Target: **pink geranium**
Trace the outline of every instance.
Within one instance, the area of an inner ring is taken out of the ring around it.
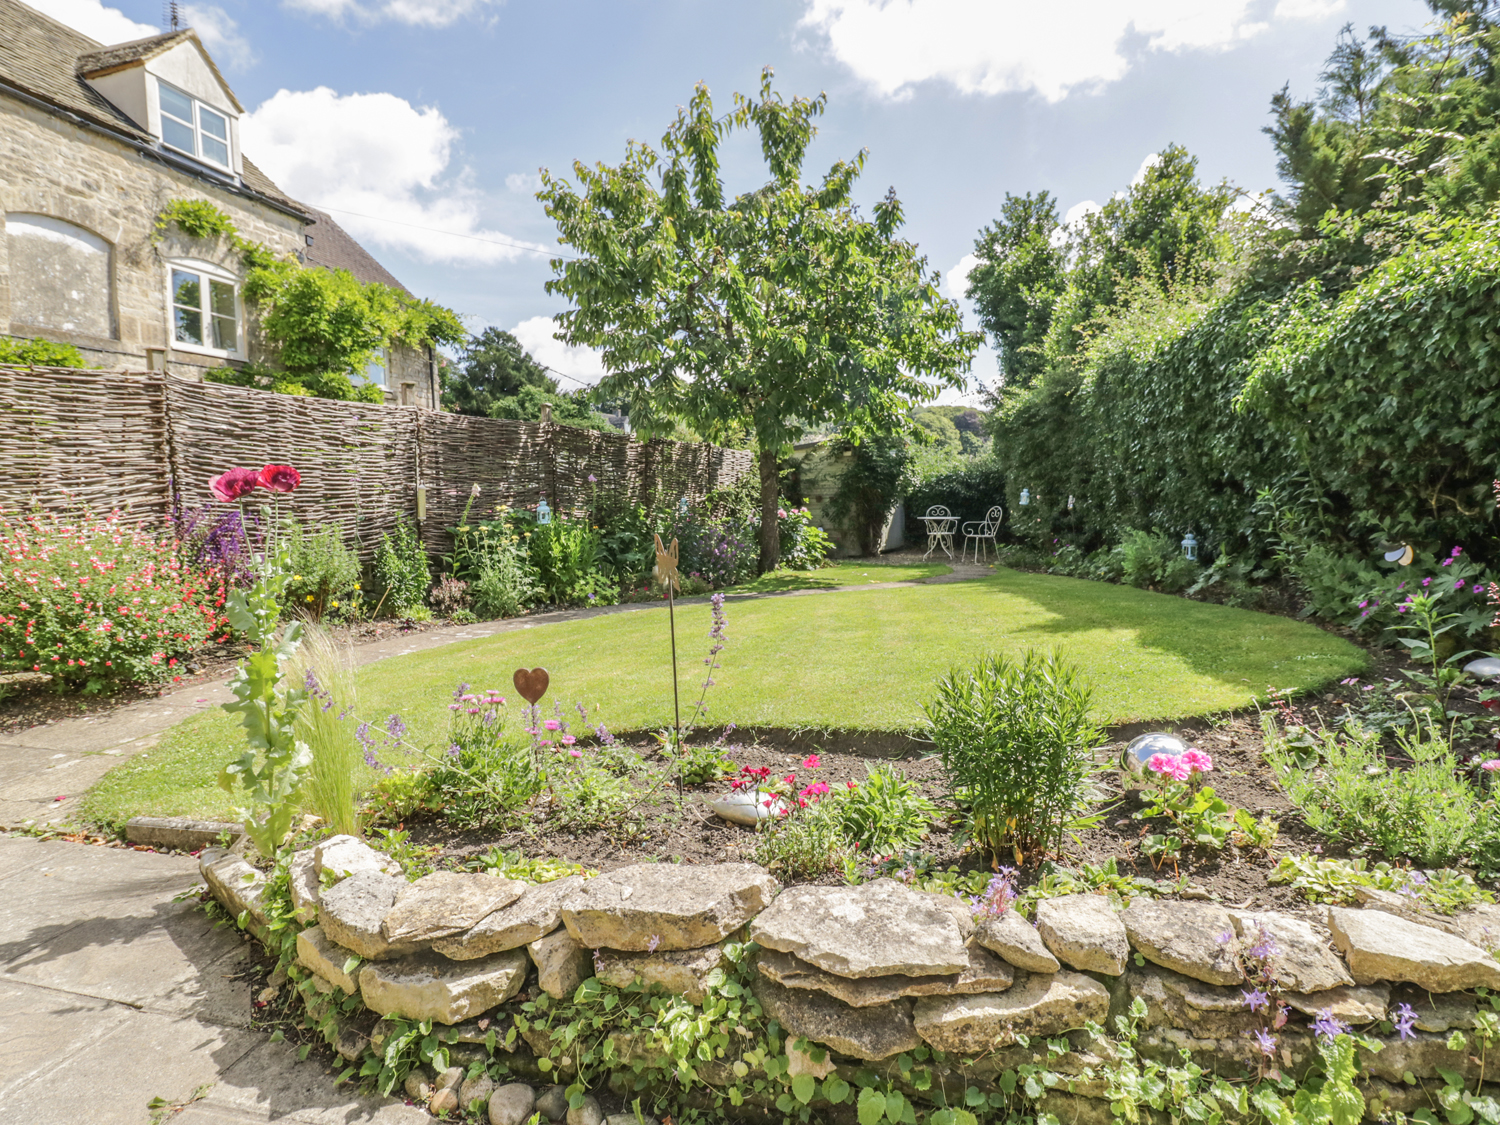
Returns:
[[[290,465],[268,464],[260,471],[258,478],[259,484],[270,491],[278,493],[289,493],[295,490],[301,483],[300,473]]]
[[[255,472],[241,467],[235,467],[210,480],[209,486],[215,497],[222,503],[233,503],[254,490],[260,485],[260,478]]]
[[[1180,781],[1186,781],[1190,775],[1190,770],[1183,762],[1180,756],[1157,753],[1151,756],[1146,763],[1146,768],[1160,775],[1173,778]]]
[[[1210,755],[1195,748],[1190,748],[1180,756],[1180,762],[1190,773],[1207,773],[1213,770],[1212,759]]]

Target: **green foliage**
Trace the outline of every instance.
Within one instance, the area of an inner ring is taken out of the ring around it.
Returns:
[[[842,463],[836,488],[827,505],[829,516],[839,525],[852,527],[862,555],[878,554],[882,546],[881,533],[894,506],[912,483],[912,457],[906,441],[902,437],[886,434],[868,434],[862,440],[841,443],[841,450],[850,454]]]
[[[522,536],[527,545],[529,561],[544,599],[555,604],[609,605],[618,601],[619,583],[600,569],[600,533],[585,521],[559,519],[546,524],[536,524]]]
[[[356,682],[350,658],[323,629],[313,626],[305,629],[301,643],[286,669],[289,682],[302,684],[309,693],[308,703],[297,711],[293,735],[311,751],[303,789],[304,803],[335,833],[359,836],[361,828],[357,811],[359,785],[366,772],[361,748],[355,736],[353,724],[346,718],[357,705]]]
[[[518,851],[494,847],[483,854],[465,862],[466,869],[496,877],[522,881],[533,884],[541,884],[581,874],[590,877],[598,873],[580,865],[552,857],[533,856],[529,857]]]
[[[124,523],[118,511],[101,519],[86,513],[72,520],[36,509],[24,516],[0,512],[0,555],[6,562],[0,573],[0,673],[39,672],[50,675],[58,687],[94,693],[129,683],[152,683],[172,676],[181,657],[207,643],[224,622],[219,606],[226,590],[222,576],[183,564],[172,545]]]
[[[552,423],[611,433],[620,432],[592,405],[591,392],[581,389],[570,392],[556,392],[532,385],[522,385],[514,395],[495,397],[488,417],[524,421],[540,421],[544,406],[550,408],[549,417]]]
[[[792,570],[809,570],[833,566],[831,556],[836,546],[828,533],[813,522],[810,508],[778,508],[778,531],[780,546],[780,566]]]
[[[158,214],[154,223],[155,241],[169,226],[174,224],[190,237],[201,239],[224,237],[236,238],[239,234],[228,214],[209,201],[198,199],[173,199]]]
[[[495,510],[493,520],[469,520],[472,496],[459,525],[449,530],[454,542],[453,553],[443,560],[455,578],[468,583],[468,594],[475,614],[481,621],[518,615],[541,594],[530,560],[527,542],[515,529],[513,515],[503,506]]]
[[[373,568],[376,585],[377,611],[394,616],[406,615],[425,607],[424,600],[431,582],[425,551],[412,526],[400,518],[391,532],[382,532],[380,544],[376,552]]]
[[[318,397],[342,401],[358,401],[379,404],[384,402],[383,390],[375,384],[362,382],[356,385],[347,373],[295,374],[263,362],[250,362],[237,367],[226,366],[209,370],[204,377],[206,381],[296,396]]]
[[[230,794],[242,788],[251,805],[238,813],[252,842],[266,858],[276,856],[300,803],[300,789],[313,756],[310,747],[297,736],[297,724],[310,699],[306,685],[288,682],[289,664],[301,641],[302,623],[293,620],[276,636],[281,604],[289,577],[290,548],[284,543],[273,549],[251,588],[232,590],[228,598],[228,622],[257,647],[239,666],[228,683],[235,699],[222,707],[239,718],[249,744],[241,756],[223,767],[218,784]]]
[[[328,614],[343,618],[357,612],[360,595],[361,568],[357,554],[345,544],[337,525],[324,525],[313,529],[299,523],[290,523],[287,529],[291,574],[285,589],[286,608],[318,621]]]
[[[736,95],[733,112],[717,118],[707,88],[700,84],[661,140],[662,153],[633,141],[619,166],[574,164],[582,191],[547,171],[539,197],[577,258],[556,258],[557,275],[546,287],[574,304],[558,318],[565,343],[600,348],[606,372],[599,391],[608,398],[628,401],[633,424],[644,430],[681,421],[712,440],[731,431],[752,430],[759,448],[762,520],[760,570],[773,570],[779,558],[774,515],[778,500],[778,451],[813,427],[839,424],[886,433],[901,427],[903,409],[958,384],[980,340],[961,329],[956,303],[942,298],[912,243],[897,238],[903,211],[893,192],[875,204],[868,219],[856,211],[852,193],[865,156],[835,163],[817,187],[800,183],[803,160],[827,98],[786,100],[772,89],[770,69],[765,70],[758,99]],[[719,147],[737,129],[755,130],[771,176],[762,186],[728,203],[719,170]]]
[[[444,409],[455,413],[481,417],[509,417],[513,415],[491,413],[496,401],[507,396],[514,396],[522,387],[531,386],[553,394],[557,391],[557,383],[510,332],[488,326],[476,336],[472,336],[464,343],[459,360],[459,370],[444,369],[442,404]]]
[[[1290,744],[1270,716],[1263,717],[1265,756],[1286,794],[1301,811],[1308,826],[1332,839],[1355,844],[1372,844],[1391,857],[1408,856],[1423,864],[1445,864],[1461,856],[1480,800],[1470,785],[1457,777],[1458,763],[1449,741],[1425,722],[1395,733],[1398,749],[1412,764],[1404,768],[1390,765],[1377,736],[1357,727],[1341,732],[1324,729],[1313,732],[1315,755],[1312,761]]]
[[[1200,564],[1186,558],[1179,544],[1159,531],[1148,533],[1137,529],[1126,532],[1118,549],[1123,580],[1129,585],[1171,593],[1181,592],[1194,582],[1201,570]]]
[[[960,523],[983,521],[992,507],[1006,505],[1006,482],[1001,462],[995,457],[974,458],[962,466],[919,481],[908,490],[905,501],[907,537],[911,543],[925,540],[925,526],[919,519],[933,504],[947,507]]]
[[[969,273],[966,296],[974,301],[980,324],[996,345],[1006,386],[1028,386],[1045,366],[1044,346],[1051,324],[1053,308],[1066,285],[1066,246],[1053,244],[1060,225],[1056,202],[1047,191],[1019,196],[1006,193],[999,220],[983,228],[974,244],[977,263]]]
[[[863,782],[840,797],[836,805],[841,829],[848,840],[857,845],[866,856],[884,856],[916,848],[928,834],[938,814],[938,807],[919,793],[916,787],[898,767],[885,764],[872,766],[866,762],[867,776]]]
[[[1325,859],[1307,855],[1283,857],[1268,878],[1269,883],[1289,885],[1313,903],[1352,904],[1358,902],[1357,889],[1363,887],[1399,893],[1412,899],[1423,907],[1446,914],[1453,914],[1477,903],[1494,903],[1494,895],[1476,884],[1468,874],[1452,869],[1418,870],[1380,862],[1371,867],[1366,859]]]
[[[430,770],[415,768],[398,768],[378,778],[366,796],[365,815],[369,822],[399,825],[416,814],[436,811],[441,808],[442,801]]]
[[[844,833],[841,795],[831,794],[822,800],[809,803],[806,808],[793,809],[783,816],[767,818],[759,823],[754,856],[756,862],[781,879],[813,880],[840,867],[852,853],[851,842]],[[790,804],[795,805],[797,800],[789,795]]]
[[[0,335],[0,364],[43,367],[86,368],[87,364],[75,346],[70,344],[54,342],[40,338],[24,339]]]
[[[460,829],[504,826],[547,785],[547,774],[530,744],[507,734],[504,711],[497,694],[456,691],[446,742],[446,752],[438,756],[429,779],[444,809],[444,817]]]
[[[935,697],[924,705],[930,732],[955,795],[968,806],[972,838],[996,855],[1013,850],[1018,862],[1027,854],[1060,846],[1065,833],[1092,822],[1081,815],[1087,803],[1089,779],[1098,771],[1091,754],[1102,734],[1090,717],[1091,693],[1074,668],[1055,652],[1043,656],[1029,648],[1018,663],[1003,656],[986,656],[970,669],[953,671],[938,682]]]

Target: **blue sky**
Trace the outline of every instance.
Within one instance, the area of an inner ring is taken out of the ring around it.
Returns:
[[[734,90],[753,91],[766,64],[785,94],[829,93],[829,106],[805,169],[814,179],[835,159],[870,149],[859,197],[868,205],[894,184],[906,207],[907,229],[956,297],[976,231],[995,216],[1005,193],[1047,189],[1069,211],[1126,187],[1150,154],[1175,141],[1200,157],[1200,174],[1258,191],[1276,186],[1273,154],[1263,134],[1269,97],[1285,83],[1306,98],[1341,25],[1420,30],[1429,14],[1418,0],[895,0],[765,0],[743,3],[548,0],[223,0],[181,5],[251,114],[241,125],[245,152],[294,196],[329,210],[413,291],[456,309],[473,330],[491,324],[515,331],[545,364],[589,382],[601,373],[597,358],[551,340],[549,318],[565,305],[542,290],[550,270],[545,251],[556,234],[532,195],[539,166],[565,172],[575,160],[617,162],[629,137],[655,142],[700,79],[726,109]],[[36,7],[108,44],[153,33],[162,26],[161,0],[30,0]],[[724,169],[732,188],[743,191],[764,179],[757,149],[745,137],[731,144]],[[986,348],[973,375],[992,379],[995,359]]]

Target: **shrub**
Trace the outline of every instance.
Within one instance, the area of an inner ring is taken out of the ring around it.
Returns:
[[[787,569],[806,570],[833,565],[831,556],[835,548],[834,542],[825,530],[813,523],[810,508],[783,508],[778,510],[778,529],[780,544],[780,566]]]
[[[293,521],[287,527],[292,575],[286,587],[286,606],[316,621],[331,612],[338,616],[346,616],[355,611],[359,598],[361,570],[357,554],[344,543],[338,529],[327,525],[314,530]]]
[[[1178,545],[1160,531],[1150,532],[1128,530],[1117,550],[1121,560],[1122,580],[1133,586],[1152,589],[1167,593],[1178,593],[1193,583],[1202,568],[1197,563],[1186,558]]]
[[[374,571],[378,592],[377,609],[392,615],[404,615],[424,607],[424,597],[431,583],[425,553],[412,528],[405,520],[399,520],[392,532],[383,532],[374,562]]]
[[[867,765],[867,777],[863,783],[847,791],[837,803],[841,828],[845,836],[868,855],[885,856],[916,848],[928,834],[938,810],[935,804],[921,795],[901,770],[889,765]]]
[[[45,672],[59,685],[94,693],[119,684],[156,682],[171,675],[181,657],[206,644],[224,625],[225,583],[220,575],[184,564],[174,545],[123,524],[118,510],[102,519],[86,514],[69,523],[57,515],[0,516],[0,672]]]
[[[354,670],[348,651],[341,652],[330,636],[320,628],[308,627],[303,634],[301,644],[289,662],[288,676],[292,683],[301,683],[310,694],[309,704],[297,713],[295,724],[296,737],[311,749],[311,761],[303,780],[302,796],[305,806],[323,820],[334,833],[360,835],[356,796],[367,770],[353,724],[348,717],[357,704]]]
[[[476,828],[503,821],[538,793],[548,778],[539,767],[534,750],[524,742],[507,735],[503,699],[498,691],[471,692],[468,684],[461,684],[453,693],[446,755],[431,775],[433,786],[442,797],[446,817],[462,828]]]
[[[495,519],[470,521],[465,516],[458,527],[449,530],[454,540],[454,552],[444,560],[455,579],[469,584],[467,592],[475,615],[482,620],[518,615],[540,595],[526,543],[512,525],[514,514],[503,506],[495,509]]]
[[[670,525],[661,533],[664,544],[676,539],[679,544],[679,571],[684,579],[697,576],[710,588],[731,586],[754,575],[758,559],[758,546],[755,535],[748,526],[726,517],[714,517],[694,511],[677,510]]]
[[[437,615],[449,619],[469,608],[470,602],[468,583],[445,575],[429,591],[429,602]]]
[[[0,364],[49,367],[86,368],[87,364],[74,345],[39,339],[19,339],[0,335]]]
[[[1002,848],[1013,850],[1019,863],[1027,853],[1060,845],[1064,833],[1085,823],[1079,818],[1088,796],[1089,781],[1098,769],[1090,754],[1102,732],[1089,716],[1091,693],[1075,669],[1055,653],[1043,656],[1029,649],[1018,664],[1002,656],[985,657],[969,670],[956,670],[938,682],[936,698],[924,706],[931,734],[956,797],[967,803],[973,838],[998,857]]]
[[[945,505],[960,523],[983,520],[991,507],[1005,504],[1005,477],[999,460],[990,457],[974,460],[965,466],[919,482],[909,489],[905,501],[907,542],[916,543],[925,541],[925,527],[919,519],[932,505]]]
[[[528,556],[542,594],[548,601],[558,604],[615,604],[619,594],[618,581],[602,569],[599,531],[584,521],[558,519],[546,524],[537,524],[523,536],[528,546]]]
[[[233,588],[247,587],[254,579],[256,553],[264,550],[264,537],[254,516],[248,527],[242,510],[202,506],[188,509],[177,508],[172,515],[173,528],[184,560],[198,569],[217,573]]]

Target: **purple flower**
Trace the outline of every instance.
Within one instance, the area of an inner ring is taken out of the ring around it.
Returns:
[[[371,723],[367,720],[361,722],[357,727],[355,733],[356,740],[368,749],[373,747],[374,741],[371,735]]]
[[[1418,1016],[1409,1004],[1403,1003],[1397,1009],[1396,1017],[1393,1022],[1396,1030],[1402,1042],[1414,1036],[1413,1027]]]
[[[1432,577],[1424,577],[1421,581],[1421,585],[1424,587],[1430,586],[1431,582],[1433,581]]]
[[[1242,992],[1243,1002],[1248,1009],[1254,1012],[1266,1010],[1269,1006],[1269,996],[1265,991],[1258,989],[1251,990]]]
[[[648,951],[654,953],[660,945],[661,939],[660,935],[653,934],[648,943]]]
[[[398,714],[392,713],[386,721],[386,732],[391,740],[396,741],[403,739],[408,732],[408,728]]]
[[[1232,930],[1227,930],[1217,936],[1217,943],[1221,945],[1227,945],[1235,939]]]
[[[587,478],[589,483],[597,483],[597,477],[593,474],[589,474]]]
[[[1257,934],[1257,940],[1247,951],[1248,956],[1257,960],[1268,960],[1280,951],[1273,936],[1261,926]]]
[[[1312,1029],[1319,1037],[1329,1041],[1348,1031],[1348,1025],[1333,1016],[1331,1009],[1324,1009],[1312,1025]]]
[[[1269,1058],[1273,1056],[1278,1040],[1265,1029],[1256,1030],[1252,1035],[1257,1047],[1265,1057]]]
[[[459,758],[461,750],[459,745],[456,743],[450,743],[447,749],[448,756],[453,759],[457,760]]]

